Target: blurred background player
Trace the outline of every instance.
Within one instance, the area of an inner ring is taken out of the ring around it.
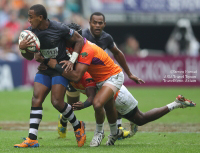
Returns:
[[[102,30],[105,28],[106,24],[105,15],[100,12],[93,12],[95,13],[91,14],[89,23],[90,27],[88,30],[88,28],[83,30],[81,35],[91,42],[94,43],[100,47],[104,50],[109,49],[112,53],[113,54],[115,59],[123,69],[124,71],[130,79],[134,80],[133,78],[134,76],[129,69],[128,64],[127,66],[126,60],[122,51],[120,51],[114,42],[112,36],[104,31]],[[127,137],[129,134],[130,136],[130,131],[126,131],[122,126],[122,119],[119,117],[117,121],[118,127],[118,128],[123,130],[125,134],[124,136]]]
[[[34,88],[30,116],[30,123],[29,134],[27,138],[20,144],[13,145],[17,148],[35,147],[39,147],[37,137],[39,125],[42,119],[42,104],[46,97],[51,90],[51,102],[54,107],[72,124],[78,145],[80,147],[84,145],[86,139],[85,130],[85,126],[84,122],[77,120],[73,112],[71,105],[64,102],[64,98],[68,81],[67,79],[62,76],[55,70],[48,67],[46,70],[39,70],[35,77],[34,84]],[[82,47],[83,43],[83,39],[78,33],[73,30],[68,28],[65,24],[59,22],[53,21],[48,19],[46,10],[44,6],[39,4],[31,6],[28,12],[29,16],[28,20],[31,25],[28,29],[34,33],[38,37],[41,46],[40,50],[41,56],[43,56],[43,63],[48,62],[48,58],[55,58],[59,61],[65,59],[69,59],[67,69],[71,69]],[[27,52],[26,48],[34,45],[30,45],[33,41],[31,36],[31,38],[27,39],[28,34],[23,41],[19,44],[19,48],[25,58],[32,60],[34,56],[34,53]],[[65,48],[65,44],[67,40],[73,42],[74,42],[74,57],[69,58],[66,53]]]

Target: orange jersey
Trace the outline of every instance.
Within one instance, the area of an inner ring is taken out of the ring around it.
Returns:
[[[89,73],[87,72],[85,72],[81,79],[78,83],[70,82],[70,83],[76,90],[82,92],[80,93],[86,94],[86,91],[85,91],[87,87],[96,87],[96,84]],[[116,99],[120,90],[115,94],[114,99]]]
[[[86,94],[85,90],[86,90],[87,87],[96,87],[96,84],[91,76],[88,72],[85,72],[81,79],[78,83],[72,82],[69,83],[77,90],[84,94]]]
[[[90,42],[85,39],[85,43],[82,49],[78,58],[78,62],[84,64],[89,65],[87,72],[88,70],[88,72],[92,77],[95,81],[96,83],[101,82],[106,80],[113,75],[115,75],[121,72],[122,70],[118,65],[114,63],[114,62],[110,57],[103,49],[99,47],[95,44]]]

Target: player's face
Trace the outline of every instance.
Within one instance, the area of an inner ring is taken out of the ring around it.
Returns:
[[[28,21],[31,25],[32,29],[34,29],[38,28],[41,22],[41,16],[36,16],[34,12],[34,10],[30,10],[29,9],[28,16],[29,14]]]
[[[102,31],[104,28],[106,23],[104,22],[103,17],[104,16],[99,15],[101,16],[93,15],[91,20],[90,23],[90,29],[92,33],[95,37],[99,37],[101,35]]]

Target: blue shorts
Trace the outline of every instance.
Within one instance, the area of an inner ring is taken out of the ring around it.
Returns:
[[[57,84],[61,84],[67,88],[68,86],[68,79],[67,79],[62,76],[57,76],[51,77],[47,75],[42,74],[38,74],[38,72],[35,77],[34,82],[36,82],[40,83],[44,85],[50,89],[51,89],[51,86]]]

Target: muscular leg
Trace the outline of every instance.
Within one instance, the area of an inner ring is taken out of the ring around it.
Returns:
[[[97,126],[96,131],[98,132],[102,132],[103,130],[103,123],[105,118],[105,114],[104,109],[105,108],[107,116],[108,121],[110,126],[111,134],[112,135],[116,135],[117,133],[117,127],[116,123],[117,117],[117,112],[114,103],[113,94],[114,94],[113,90],[109,87],[107,86],[103,86],[96,95],[93,101],[93,107],[94,107]]]
[[[80,102],[80,95],[75,97],[70,97],[72,96],[67,95],[67,103],[71,105],[74,103],[78,102],[79,100]]]
[[[46,86],[40,83],[36,82],[34,82],[34,88],[32,100],[32,107],[42,107],[42,104],[44,100],[50,91],[50,89]]]
[[[65,93],[66,91],[66,87],[62,86],[64,85],[58,84],[54,84],[56,85],[52,85],[51,96],[51,100],[52,104],[58,111],[62,111],[62,109],[63,109],[65,105],[64,100]]]
[[[67,120],[71,123],[74,129],[76,140],[78,144],[79,147],[83,146],[85,142],[86,138],[85,131],[85,126],[84,122],[77,120],[76,116],[75,116],[72,108],[71,105],[64,102],[64,98],[66,91],[66,87],[68,83],[68,80],[61,76],[54,76],[52,80],[52,86],[51,101],[54,107],[61,113],[62,113],[62,120],[59,122],[63,125],[66,126],[67,122]]]
[[[80,92],[78,91],[69,83],[68,87],[67,88],[66,94],[67,98],[67,103],[71,105],[74,103],[78,102],[79,100],[80,102]]]
[[[165,107],[155,108],[145,113],[141,112],[138,108],[134,116],[131,116],[127,118],[129,121],[133,122],[138,125],[141,126],[147,123],[155,120],[158,119],[163,116],[167,114],[168,112],[169,114],[169,110],[167,106],[163,106]]]
[[[80,123],[76,118],[76,117],[73,112],[71,105],[68,104],[64,102],[64,98],[66,90],[66,87],[62,86],[64,85],[58,84],[54,84],[56,85],[52,85],[52,89],[51,92],[52,90],[51,100],[52,104],[59,112],[63,114],[62,121],[61,119],[61,124],[63,124],[63,126],[66,126],[67,122],[68,119],[69,121],[72,125],[74,129],[75,132],[79,127],[80,129]]]
[[[28,137],[33,140],[36,140],[37,138],[38,131],[39,125],[42,119],[42,104],[44,100],[48,94],[50,90],[48,87],[40,83],[36,82],[34,82],[34,90],[32,100],[32,105],[30,115],[30,122],[29,135]]]
[[[112,123],[116,123],[117,117],[118,116],[117,113],[116,108],[114,102],[115,104],[114,99],[115,98],[111,98],[105,105],[104,107],[106,112],[106,117],[107,115],[108,122],[112,124]]]
[[[93,101],[93,105],[95,112],[96,123],[98,124],[102,124],[103,123],[105,118],[104,105],[110,100],[113,95],[114,94],[112,89],[106,86],[103,86],[96,95]],[[117,115],[115,114],[113,114],[113,119],[112,116],[107,119],[109,119],[109,123],[113,123],[116,122]],[[116,109],[115,111],[111,109],[114,109],[114,107],[111,107],[110,110],[116,113]],[[112,102],[111,105],[113,104]]]

